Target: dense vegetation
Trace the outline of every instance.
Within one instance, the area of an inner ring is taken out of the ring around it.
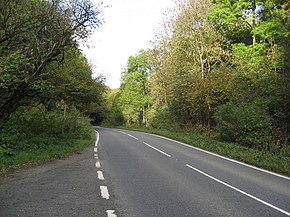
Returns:
[[[33,153],[37,156],[48,150],[58,150],[58,154],[65,150],[72,150],[81,145],[90,143],[93,138],[93,132],[89,124],[89,119],[85,118],[83,114],[89,115],[101,110],[105,88],[102,77],[93,78],[90,66],[78,47],[78,42],[88,37],[92,29],[99,26],[102,22],[99,18],[100,11],[89,1],[74,0],[70,1],[60,0],[0,0],[0,7],[0,142],[0,149],[1,167],[14,164],[13,160],[21,159],[19,163],[28,162],[29,156],[22,158],[23,153]]]
[[[17,111],[7,123],[1,133],[0,160],[0,171],[10,167],[12,167],[29,163],[35,163],[57,158],[69,153],[80,150],[85,147],[91,144],[95,138],[95,132],[93,131],[88,118],[82,115],[75,110],[68,111],[65,117],[63,116],[63,112],[59,109],[52,111],[41,110],[33,108],[28,109],[26,108]]]
[[[274,154],[290,157],[290,90],[290,2],[285,0],[263,0],[259,1],[245,0],[236,1],[228,0],[188,0],[177,3],[176,7],[167,13],[168,18],[154,40],[154,49],[143,51],[129,58],[127,67],[123,72],[121,88],[110,93],[108,98],[110,115],[107,120],[110,124],[133,126],[144,126],[181,131],[203,133],[220,140],[239,144],[248,148],[259,150]]]

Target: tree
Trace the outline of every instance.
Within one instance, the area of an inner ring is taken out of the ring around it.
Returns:
[[[209,13],[209,19],[214,23],[216,27],[225,37],[231,41],[233,73],[236,78],[235,90],[239,96],[237,105],[246,105],[251,109],[256,109],[257,114],[262,110],[268,113],[272,122],[271,132],[268,131],[262,136],[271,138],[272,143],[281,144],[289,142],[289,124],[290,116],[289,107],[290,103],[289,96],[289,63],[290,50],[289,45],[290,37],[289,32],[290,28],[289,24],[290,18],[289,13],[290,5],[289,1],[261,0],[263,1],[239,1],[217,0]],[[221,122],[225,121],[220,119]]]
[[[156,73],[153,75],[155,86],[162,91],[153,91],[157,94],[164,93],[164,102],[168,104],[169,110],[176,121],[182,126],[192,126],[200,124],[212,126],[212,116],[216,107],[230,98],[229,92],[232,84],[226,70],[224,74],[220,69],[225,67],[229,57],[228,44],[224,37],[207,21],[207,12],[211,5],[209,1],[188,1],[184,4],[180,4],[180,14],[176,18],[171,39],[167,47],[163,48],[166,51],[161,51],[162,56],[156,59],[160,61]],[[156,97],[160,100],[160,95]],[[226,82],[225,86],[222,82]]]
[[[151,50],[140,50],[138,54],[134,56],[130,56],[128,60],[127,67],[123,72],[122,77],[122,81],[120,90],[121,94],[120,98],[123,109],[123,112],[128,124],[132,124],[147,125],[148,119],[148,111],[150,107],[151,101],[151,97],[149,94],[149,84],[148,80],[153,69],[153,65],[150,61]]]
[[[248,66],[247,71],[253,70],[257,70],[260,68],[274,69],[276,71],[282,70],[284,73],[289,71],[289,54],[289,31],[290,27],[289,23],[290,19],[289,12],[290,5],[289,1],[284,0],[278,1],[273,0],[253,1],[244,0],[240,1],[220,0],[214,0],[214,6],[210,9],[208,19],[214,23],[216,28],[228,39],[231,41],[233,48],[233,55],[238,57],[239,60],[244,59],[242,65]]]
[[[47,96],[47,92],[51,87],[50,78],[54,72],[49,70],[52,64],[61,63],[64,57],[64,53],[70,48],[78,46],[75,40],[85,38],[89,35],[91,28],[98,26],[101,22],[98,18],[99,12],[90,1],[83,1],[75,0],[69,1],[49,0],[51,1],[39,0],[36,1],[28,0],[19,1],[15,0],[9,0],[0,2],[0,66],[0,117],[1,123],[7,121],[12,113],[22,106],[32,105],[43,102]]]
[[[92,76],[92,71],[90,66],[86,59],[83,55],[78,49],[72,48],[64,53],[64,62],[60,65],[56,64],[52,66],[52,63],[48,69],[50,71],[55,71],[55,73],[51,73],[51,76],[49,80],[51,86],[50,90],[47,94],[47,103],[45,100],[43,103],[50,106],[57,102],[62,100],[64,102],[68,105],[73,106],[79,110],[83,112],[92,110],[90,108],[91,104],[95,104],[97,107],[102,105],[102,96],[106,90],[104,83],[104,78],[100,76],[94,79]]]
[[[124,117],[121,106],[120,98],[120,94],[121,94],[119,89],[114,89],[116,90],[108,90],[106,96],[106,101],[105,118],[104,123],[109,125],[112,126],[119,126],[125,123]]]

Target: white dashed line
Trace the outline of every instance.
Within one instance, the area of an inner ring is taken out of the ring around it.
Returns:
[[[104,180],[104,177],[102,171],[97,171],[99,181],[100,180]]]
[[[100,186],[101,194],[102,198],[107,199],[108,200],[110,196],[108,191],[107,186]]]
[[[240,193],[257,201],[278,211],[288,216],[290,216],[290,213],[269,203],[262,200],[254,196],[239,189],[231,185],[216,178],[194,167],[188,164],[186,164],[187,167],[209,178],[219,183]]]
[[[156,148],[151,145],[147,144],[149,143],[144,142],[142,143],[149,147],[159,152],[168,157],[170,157],[172,156]]]
[[[97,135],[96,137],[95,146],[97,147],[99,140],[99,135],[98,131],[95,131]]]
[[[140,140],[138,138],[132,135],[128,134],[127,133],[128,136],[136,140]]]
[[[290,177],[289,177],[279,174],[263,169],[259,168],[255,166],[238,161],[227,157],[222,156],[218,154],[198,148],[182,142],[175,140],[162,136],[154,134],[146,133],[142,133],[148,135],[157,137],[168,140],[169,141],[173,141],[171,142],[177,143],[184,146],[210,155],[218,157],[228,161],[236,163],[244,166],[250,168],[263,172],[276,176],[282,178],[289,180],[290,180]]]
[[[107,199],[107,201],[110,197],[107,186],[100,186],[100,189],[102,198]],[[99,138],[99,133],[96,131],[97,136],[96,137],[94,152],[94,157],[95,159],[99,159],[97,146],[98,146]],[[115,210],[106,210],[107,216],[108,217],[118,217],[116,216],[118,215],[114,214]],[[100,180],[104,180],[104,176],[102,172],[103,171],[97,171],[98,179]],[[99,168],[101,167],[100,162],[99,160],[95,163],[95,165],[98,169]],[[136,137],[134,138],[138,140]],[[124,134],[126,134],[125,132]]]
[[[101,167],[100,162],[98,160],[95,164],[96,167],[99,168]]]
[[[105,211],[107,212],[107,217],[118,217],[116,216],[118,215],[114,214],[115,210],[109,210]]]

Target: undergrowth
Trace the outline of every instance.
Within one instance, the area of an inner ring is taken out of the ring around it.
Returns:
[[[62,157],[69,153],[78,151],[91,144],[95,138],[95,134],[90,124],[89,119],[74,110],[67,111],[65,115],[61,110],[52,111],[32,110],[22,110],[15,114],[0,133],[0,172],[12,168],[18,167],[26,164],[37,163]]]

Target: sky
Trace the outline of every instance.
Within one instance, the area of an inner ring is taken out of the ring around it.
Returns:
[[[113,89],[120,87],[121,72],[126,66],[128,57],[137,54],[140,49],[145,49],[150,48],[150,41],[154,39],[155,30],[159,28],[165,16],[164,15],[166,9],[173,6],[173,0],[104,0],[104,4],[110,6],[103,9],[101,16],[104,20],[104,23],[95,31],[88,41],[86,47],[82,47],[83,52],[89,61],[93,66],[93,72],[95,77],[102,74],[106,77],[106,85]]]

